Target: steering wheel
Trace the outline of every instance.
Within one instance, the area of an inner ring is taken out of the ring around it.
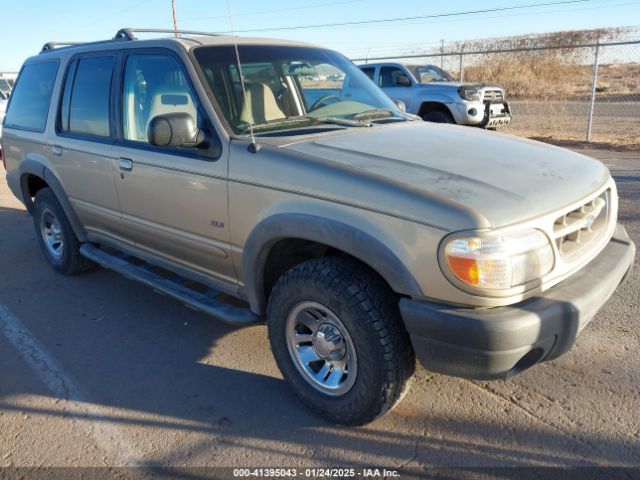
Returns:
[[[322,97],[317,100],[310,106],[309,111],[313,111],[325,105],[326,102],[332,99],[334,99],[338,102],[342,101],[342,99],[338,96],[334,94],[330,94]]]

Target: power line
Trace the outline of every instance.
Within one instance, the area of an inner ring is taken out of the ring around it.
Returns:
[[[347,51],[351,52],[347,57],[365,56],[364,52],[368,52],[376,48],[376,55],[380,55],[390,50],[401,48],[406,49],[424,47],[425,45],[434,46],[440,42],[413,42],[411,43],[399,43],[394,45],[386,44],[371,45],[367,47],[357,47]],[[534,13],[537,15],[542,15],[580,11],[622,7],[633,5],[637,5],[638,2],[625,3],[592,7],[577,8],[569,10],[553,10]],[[460,19],[440,20],[440,22],[461,22],[472,20],[481,20],[507,18],[528,15],[532,13],[515,13],[513,14],[488,16],[484,16],[473,19]],[[631,29],[639,29],[640,25],[631,25],[625,27]],[[477,40],[460,39],[451,41],[472,41]],[[358,42],[358,45],[367,44],[363,42]],[[540,33],[535,33],[532,35],[537,35]],[[593,0],[596,1],[605,1],[603,0]],[[437,23],[435,22],[425,22],[428,23]],[[343,42],[340,46],[344,47]],[[344,48],[341,51],[345,52]],[[483,40],[485,37],[481,37]]]
[[[85,29],[88,27],[93,26],[118,16],[124,13],[131,11],[140,7],[151,1],[152,0],[142,0],[142,1],[106,16],[102,16],[102,17],[94,21],[89,22],[79,26],[76,30],[80,30]]]
[[[253,16],[276,13],[318,8],[329,6],[342,5],[346,4],[359,3],[366,0],[344,0],[342,1],[338,1],[319,3],[309,5],[279,9],[274,9],[250,12],[242,13],[238,14],[234,12],[234,17],[245,16]],[[216,16],[194,17],[183,19],[182,22],[191,22],[203,20],[208,20],[226,18],[228,17],[225,15],[220,15]]]
[[[561,1],[503,7],[457,12],[416,16],[366,20],[337,23],[289,26],[255,29],[238,30],[234,33],[244,33],[269,31],[290,30],[344,26],[351,26],[369,24],[375,24],[427,19],[440,18],[498,12],[522,9],[569,4],[579,4],[593,1],[591,0],[566,0]],[[231,32],[221,32],[225,34]]]

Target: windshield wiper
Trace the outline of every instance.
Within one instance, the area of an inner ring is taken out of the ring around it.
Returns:
[[[299,117],[290,117],[277,120],[274,120],[262,123],[251,124],[245,123],[241,132],[242,135],[249,133],[252,128],[257,133],[266,133],[272,130],[263,130],[272,127],[280,131],[282,126],[290,126],[290,128],[297,128],[301,126],[307,126],[307,120],[311,120],[311,118]]]
[[[364,122],[356,120],[352,118],[328,117],[315,117],[307,115],[303,118],[307,118],[315,120],[318,124],[329,124],[342,126],[349,127],[369,127],[371,126],[370,122]]]

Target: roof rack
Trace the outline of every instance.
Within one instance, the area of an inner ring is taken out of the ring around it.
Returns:
[[[41,54],[52,51],[58,47],[65,48],[88,45],[95,45],[111,43],[126,40],[128,40],[124,38],[115,38],[111,39],[91,42],[49,42],[45,44],[40,52]]]
[[[83,43],[81,42],[46,42],[48,43],[44,44],[42,48],[40,53],[50,51],[60,46],[71,46],[80,45]]]
[[[165,33],[179,35],[183,34],[185,35],[218,36],[222,36],[222,34],[212,32],[208,32],[188,30],[158,29],[134,28],[121,28],[112,39],[90,42],[47,42],[42,48],[40,53],[50,52],[58,47],[71,47],[83,45],[94,45],[114,42],[119,41],[127,41],[138,40],[134,33]]]
[[[114,38],[116,39],[137,40],[135,33],[158,33],[194,35],[211,36],[218,37],[223,35],[221,33],[187,30],[159,29],[135,28],[124,28],[119,30]]]

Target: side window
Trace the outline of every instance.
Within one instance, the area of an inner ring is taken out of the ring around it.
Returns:
[[[52,92],[58,68],[58,61],[26,65],[23,70],[12,94],[5,120],[5,128],[19,128],[41,132],[45,130]]]
[[[379,84],[381,87],[385,87],[402,86],[400,78],[403,77],[406,79],[407,77],[406,73],[398,67],[381,67],[380,71]]]
[[[372,80],[374,80],[375,71],[375,67],[362,67],[361,70]]]
[[[115,58],[111,56],[99,56],[95,57],[84,57],[72,62],[67,73],[60,112],[59,127],[60,132],[84,134],[106,137],[110,137],[110,94],[111,82]]]
[[[128,140],[147,143],[147,127],[150,120],[159,115],[177,112],[190,114],[199,125],[202,119],[198,118],[196,99],[188,84],[184,73],[178,62],[172,56],[153,54],[135,54],[127,57],[125,67],[122,102],[123,128],[123,137]]]

